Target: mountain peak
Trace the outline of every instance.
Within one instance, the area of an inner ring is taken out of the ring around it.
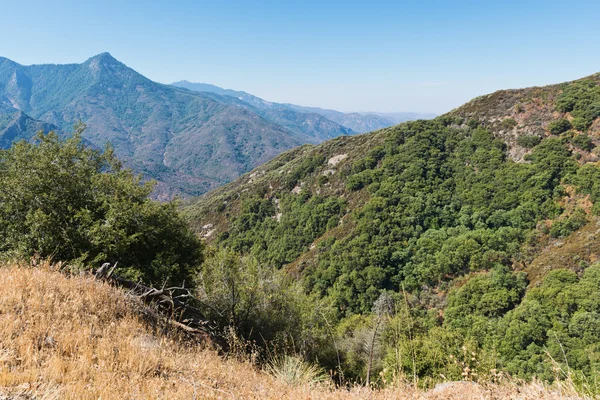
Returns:
[[[86,62],[92,69],[96,68],[100,66],[109,66],[114,67],[123,66],[123,64],[112,56],[109,52],[104,52],[90,58]]]
[[[92,57],[83,64],[86,65],[95,76],[102,74],[107,73],[111,75],[116,73],[121,74],[129,72],[134,72],[131,70],[124,64],[116,59],[108,52],[104,52]]]
[[[99,60],[108,61],[118,61],[108,52],[105,52],[98,54],[90,58],[90,60],[95,60],[95,59]]]

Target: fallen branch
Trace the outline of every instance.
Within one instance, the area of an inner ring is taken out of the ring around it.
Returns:
[[[145,303],[155,305],[160,313],[163,320],[169,324],[203,341],[209,341],[219,346],[222,351],[226,350],[226,343],[218,333],[217,326],[206,318],[202,311],[189,303],[195,300],[193,294],[185,287],[173,287],[157,289],[135,282],[126,279],[114,274],[117,264],[112,266],[108,263],[104,263],[94,274],[96,279],[103,280],[120,287],[127,289],[131,295],[139,299]]]

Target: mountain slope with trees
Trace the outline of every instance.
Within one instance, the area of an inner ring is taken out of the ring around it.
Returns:
[[[337,138],[317,146],[303,146],[281,155],[235,181],[204,196],[183,210],[196,229],[211,245],[226,248],[295,277],[306,293],[330,311],[326,320],[335,324],[334,334],[339,354],[327,365],[363,379],[376,372],[388,377],[402,375],[434,380],[436,376],[474,377],[500,370],[526,378],[558,379],[568,369],[584,385],[600,374],[596,319],[600,312],[595,248],[591,247],[599,213],[600,168],[596,164],[597,127],[600,122],[598,76],[549,87],[498,92],[477,99],[452,112],[431,121],[415,121],[363,135]],[[373,338],[366,354],[358,349],[364,337]],[[571,245],[573,234],[588,238],[579,246]],[[312,355],[327,364],[323,353]],[[454,361],[456,370],[447,369]]]

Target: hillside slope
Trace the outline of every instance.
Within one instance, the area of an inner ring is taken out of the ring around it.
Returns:
[[[573,128],[579,132],[586,133],[595,136],[600,135],[600,90],[598,86],[600,79],[600,73],[574,81],[541,87],[534,87],[510,90],[502,90],[476,98],[445,115],[462,118],[464,126],[468,123],[478,123],[490,130],[510,146],[509,154],[516,160],[521,160],[527,150],[527,146],[520,145],[516,140],[521,136],[547,137],[551,134],[549,130],[553,121],[564,119],[570,121]],[[568,127],[565,132],[572,127]]]
[[[21,140],[27,140],[31,139],[33,133],[42,130],[46,132],[59,129],[55,125],[33,119],[23,112],[0,103],[0,148],[8,148],[14,142]]]
[[[221,359],[215,352],[197,345],[180,341],[176,337],[146,323],[138,314],[135,303],[119,290],[87,277],[66,277],[47,264],[35,266],[3,265],[0,269],[0,341],[0,398],[15,399],[96,399],[100,398],[155,399],[222,399],[227,398],[260,399],[447,399],[475,399],[500,398],[539,399],[577,398],[569,388],[549,388],[535,384],[517,387],[511,381],[504,385],[448,384],[429,392],[418,392],[403,384],[385,391],[373,391],[362,388],[334,390],[329,387],[292,386],[277,380],[246,362]]]
[[[318,196],[326,198],[337,197],[345,199],[347,209],[342,214],[348,219],[377,194],[378,185],[370,184],[395,173],[387,161],[390,156],[403,147],[406,141],[417,133],[430,129],[444,132],[438,133],[444,141],[450,135],[458,135],[458,141],[473,141],[473,131],[483,128],[499,139],[499,162],[510,164],[509,158],[520,162],[539,143],[552,138],[559,139],[567,151],[572,152],[581,165],[592,164],[598,160],[595,145],[599,143],[600,125],[600,74],[580,80],[548,87],[501,91],[485,96],[479,97],[451,112],[430,122],[407,123],[368,134],[351,137],[341,137],[316,146],[305,146],[290,151],[232,182],[198,199],[186,208],[187,214],[208,240],[215,240],[219,234],[228,231],[232,220],[238,216],[244,199],[257,195],[273,201],[290,194],[308,193],[308,197]],[[576,123],[559,133],[550,133],[551,125],[562,119]],[[576,129],[578,114],[584,106],[593,110],[584,115],[590,120],[580,130]],[[561,101],[570,101],[579,104],[564,112],[556,110]],[[536,139],[532,144],[517,140],[531,137]],[[415,161],[424,162],[425,155],[414,155]],[[390,145],[399,147],[390,153]],[[577,141],[585,137],[589,142]],[[442,144],[441,151],[448,151]],[[595,106],[599,111],[594,115]],[[211,226],[203,230],[201,226]]]
[[[3,137],[14,139],[31,137],[36,129],[56,127],[64,132],[70,132],[76,122],[81,121],[88,125],[83,137],[101,149],[109,141],[120,158],[137,172],[159,181],[156,197],[169,198],[176,194],[197,195],[231,180],[286,150],[305,143],[318,143],[329,138],[349,133],[346,129],[330,121],[328,125],[317,125],[309,132],[290,128],[267,118],[246,107],[219,101],[203,94],[153,82],[115,59],[106,52],[91,58],[82,64],[24,66],[4,58],[0,58],[0,103],[4,109],[18,110],[31,120],[42,121],[14,124],[22,129],[16,133],[14,128]]]
[[[399,368],[409,374],[413,362],[423,378],[445,375],[431,360],[442,350],[433,350],[442,342],[450,349],[470,346],[496,368],[526,378],[554,379],[553,360],[564,360],[571,370],[593,379],[600,370],[596,360],[598,340],[590,330],[600,311],[596,286],[599,268],[595,242],[600,204],[600,169],[597,162],[598,126],[600,122],[600,87],[595,77],[549,87],[502,92],[483,97],[435,120],[409,122],[368,134],[338,138],[316,146],[304,146],[281,155],[234,182],[205,195],[184,209],[187,217],[207,242],[255,257],[262,264],[286,270],[302,283],[306,292],[334,308],[342,342],[358,335],[348,326],[361,326],[355,321],[373,321],[382,301],[409,305],[419,342],[420,360],[391,361],[407,340],[412,342],[415,332],[399,333],[391,327],[381,358],[381,371]],[[521,122],[507,118],[519,102],[525,105]],[[397,324],[405,324],[402,314],[393,314]],[[367,368],[350,364],[360,376]]]

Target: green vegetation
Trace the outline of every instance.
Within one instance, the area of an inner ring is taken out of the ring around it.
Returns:
[[[496,265],[510,265],[526,236],[539,220],[558,216],[562,211],[553,199],[562,177],[576,170],[576,165],[569,151],[556,139],[546,140],[537,146],[531,156],[531,164],[517,164],[506,161],[504,144],[482,129],[463,130],[444,126],[439,121],[429,122],[421,121],[407,124],[389,133],[383,147],[355,162],[347,179],[347,190],[356,191],[367,187],[371,195],[366,204],[351,214],[355,227],[347,237],[322,242],[317,264],[305,272],[307,290],[334,300],[344,315],[369,312],[382,290],[397,290],[400,284],[412,291],[424,285],[434,286],[470,272],[489,269]],[[296,259],[317,238],[338,225],[344,210],[343,202],[334,197],[324,198],[306,191],[297,196],[286,191],[277,195],[282,219],[277,221],[275,199],[247,197],[242,203],[241,212],[231,220],[230,229],[221,236],[220,243],[243,253],[251,253],[261,261],[279,267]],[[300,177],[294,170],[290,175],[295,183]],[[307,158],[304,163],[313,165],[315,159]]]
[[[521,135],[523,136],[519,136],[517,140],[517,144],[523,147],[528,148],[532,148],[539,144],[541,142],[541,138],[539,136],[531,135]]]
[[[592,150],[595,147],[591,138],[585,134],[581,134],[576,136],[570,142],[576,147],[583,150],[588,151]]]
[[[245,200],[240,213],[232,219],[230,231],[223,234],[220,239],[220,243],[239,252],[252,254],[262,262],[279,267],[296,259],[317,238],[330,229],[338,225],[340,219],[345,209],[345,203],[342,199],[330,198],[326,199],[317,195],[313,196],[308,192],[304,191],[299,195],[287,195],[277,200],[277,204],[271,200],[252,197]]]
[[[565,237],[574,232],[583,226],[588,222],[586,214],[584,210],[579,208],[566,218],[561,220],[556,221],[552,226],[550,230],[550,235],[556,238]]]
[[[571,122],[565,118],[561,118],[561,119],[554,121],[549,124],[548,125],[548,129],[550,133],[554,135],[558,135],[567,131],[571,129],[572,127]]]
[[[503,120],[501,124],[503,129],[506,130],[511,130],[518,125],[517,121],[513,118],[507,118]]]
[[[569,321],[586,321],[594,316],[579,317],[578,307],[568,309],[569,314],[556,314],[556,297],[536,298],[538,292],[551,285],[552,275],[537,290],[528,289],[527,274],[513,271],[512,266],[530,262],[544,234],[547,239],[567,237],[588,222],[590,217],[582,208],[564,208],[565,184],[574,185],[578,196],[589,194],[595,215],[600,194],[600,169],[592,164],[579,166],[565,138],[526,136],[519,143],[532,150],[523,164],[508,160],[506,145],[476,123],[458,129],[454,118],[441,118],[431,121],[417,121],[390,128],[364,150],[360,137],[332,144],[326,154],[323,146],[288,155],[264,169],[265,177],[253,186],[236,186],[236,197],[220,192],[221,215],[228,215],[227,224],[213,243],[247,256],[274,274],[278,269],[301,277],[295,284],[276,289],[301,304],[289,312],[298,321],[294,330],[283,323],[277,329],[290,331],[289,338],[307,345],[301,347],[303,358],[318,362],[346,379],[373,380],[405,376],[426,386],[436,382],[442,374],[448,379],[493,379],[493,371],[501,370],[525,378],[536,376],[549,380],[556,378],[552,365],[566,368],[567,363],[581,379],[593,379],[598,373],[594,344],[577,339]],[[343,153],[349,160],[333,168],[325,160]],[[270,337],[289,350],[289,343],[281,344],[281,334]],[[567,326],[559,332],[557,324],[565,316]],[[243,330],[259,332],[262,327],[250,325]],[[549,230],[542,221],[553,220]],[[586,361],[580,354],[594,354]]]
[[[570,112],[573,119],[572,125],[576,129],[582,132],[586,132],[593,123],[600,115],[600,87],[595,80],[587,79],[567,84],[556,103],[556,110],[562,112]]]
[[[110,148],[100,152],[84,147],[81,140],[81,126],[72,138],[62,142],[55,133],[38,134],[35,144],[23,141],[17,143],[8,150],[0,151],[0,253],[11,258],[47,257],[74,265],[100,266],[103,262],[118,263],[128,276],[159,285],[165,282],[180,284],[184,281],[190,283],[195,276],[195,267],[201,262],[201,244],[178,214],[175,203],[158,203],[147,199],[153,187],[152,183],[143,183],[129,170],[123,169]]]

